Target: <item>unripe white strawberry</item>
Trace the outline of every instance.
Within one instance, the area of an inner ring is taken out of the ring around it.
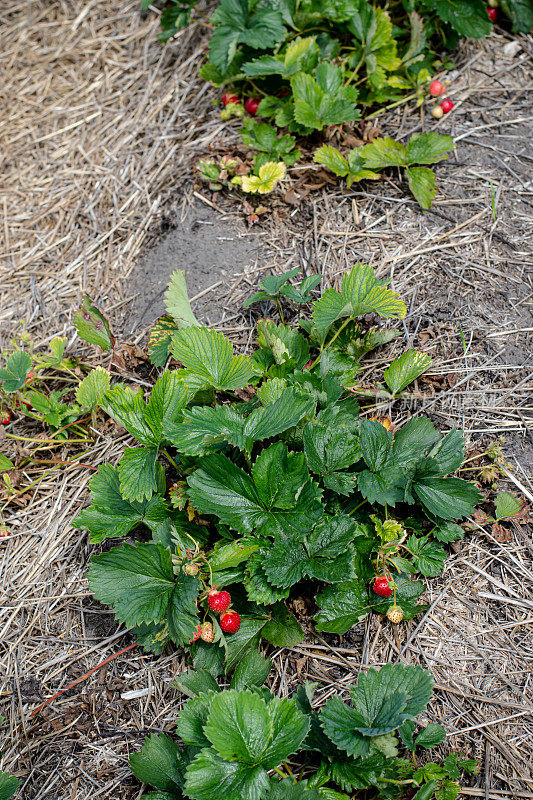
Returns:
[[[392,623],[396,624],[400,623],[403,619],[404,615],[403,611],[401,607],[397,605],[393,605],[389,607],[387,613],[387,617]]]
[[[434,107],[431,112],[432,116],[437,120],[442,118],[444,114],[444,112],[440,105],[435,107]]]

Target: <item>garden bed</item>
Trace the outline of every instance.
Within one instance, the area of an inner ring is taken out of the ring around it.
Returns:
[[[335,184],[314,188],[294,182],[295,205],[275,203],[273,215],[249,230],[233,204],[207,191],[196,179],[193,163],[216,143],[217,150],[235,146],[238,138],[218,120],[211,104],[215,93],[194,76],[204,41],[195,27],[163,49],[151,35],[155,25],[123,2],[110,17],[108,3],[95,2],[66,9],[60,4],[32,4],[30,24],[26,2],[4,13],[3,85],[12,113],[6,123],[7,228],[2,286],[1,336],[6,341],[22,316],[36,344],[63,333],[75,348],[71,317],[84,290],[112,315],[129,340],[139,343],[156,315],[165,274],[153,279],[155,269],[189,268],[189,290],[197,317],[220,328],[245,350],[257,315],[241,306],[267,270],[278,273],[294,267],[322,274],[323,288],[334,284],[356,260],[371,264],[401,295],[409,308],[396,347],[421,346],[436,362],[419,386],[421,407],[444,430],[454,424],[466,430],[473,453],[495,436],[504,435],[510,475],[499,484],[531,495],[531,254],[526,247],[527,226],[531,219],[530,161],[531,39],[520,36],[520,50],[506,56],[507,37],[496,34],[457,55],[456,97],[464,100],[437,128],[457,138],[457,154],[437,168],[440,193],[429,213],[422,213],[395,180],[340,189]],[[173,730],[181,695],[167,684],[186,664],[180,651],[157,658],[134,649],[110,662],[32,718],[35,707],[131,642],[110,611],[93,601],[84,579],[90,548],[85,535],[69,526],[74,513],[87,503],[90,469],[55,469],[33,467],[32,480],[51,469],[36,490],[26,492],[6,520],[14,534],[3,543],[2,692],[5,739],[2,768],[12,768],[25,781],[21,796],[33,800],[139,797],[139,785],[131,775],[126,759],[150,731]],[[498,541],[486,525],[476,525],[447,562],[443,576],[428,582],[429,612],[394,633],[374,616],[344,636],[309,637],[304,645],[274,652],[272,684],[283,696],[306,678],[318,681],[321,700],[352,682],[362,667],[398,660],[430,668],[438,687],[427,718],[447,726],[451,746],[481,760],[482,770],[464,795],[494,798],[532,797],[530,765],[533,717],[527,688],[531,669],[531,527],[526,519],[509,525],[508,541]],[[96,432],[96,445],[83,461],[93,466],[118,459],[128,438],[110,426]],[[420,127],[419,117],[402,109],[378,120],[383,132],[402,139]],[[396,404],[393,415],[401,422],[412,409]],[[304,183],[319,185],[318,170]],[[369,369],[383,368],[377,356]],[[97,363],[89,348],[85,359]]]

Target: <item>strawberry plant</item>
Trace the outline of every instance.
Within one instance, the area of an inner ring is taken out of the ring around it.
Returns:
[[[0,800],[9,800],[17,791],[21,784],[21,781],[5,772],[0,771]]]
[[[170,642],[190,649],[195,663],[231,673],[260,638],[277,646],[289,646],[303,639],[303,630],[290,611],[291,598],[304,591],[314,604],[316,629],[341,634],[372,612],[408,620],[423,610],[424,579],[439,575],[446,558],[445,544],[463,536],[455,521],[471,514],[480,494],[474,485],[452,475],[463,463],[463,439],[456,429],[442,434],[428,418],[414,416],[396,431],[388,420],[369,418],[377,397],[393,404],[432,363],[426,355],[413,349],[392,361],[375,387],[359,387],[356,382],[364,355],[394,338],[394,330],[379,330],[360,321],[363,315],[392,319],[405,317],[405,303],[366,266],[359,263],[344,275],[339,291],[328,288],[294,327],[271,320],[259,320],[256,350],[250,355],[236,355],[225,336],[198,324],[190,308],[182,272],[175,272],[165,298],[169,314],[155,325],[148,347],[155,365],[171,365],[161,373],[147,399],[140,389],[122,383],[111,386],[100,399],[101,408],[136,439],[116,465],[102,464],[90,481],[91,503],[74,521],[75,527],[88,530],[94,543],[120,538],[142,525],[139,542],[120,545],[92,558],[88,578],[96,599],[112,607],[118,619],[133,629],[141,646],[157,652]],[[265,281],[254,302],[272,298],[305,310],[319,276],[309,276],[299,288],[289,289],[292,272]],[[376,577],[384,577],[391,592],[374,592]]]
[[[371,143],[350,151],[347,157],[330,145],[324,145],[315,152],[314,161],[326,167],[339,176],[346,178],[348,186],[363,179],[376,179],[380,177],[379,170],[389,167],[399,167],[404,168],[410,190],[422,208],[429,209],[436,192],[435,174],[428,166],[420,166],[436,163],[447,158],[447,153],[455,148],[451,137],[433,132],[414,135],[406,146],[388,137],[381,139],[376,139]],[[453,107],[452,101],[446,100],[441,103],[441,108],[444,114]]]
[[[349,691],[349,704],[334,695],[318,712],[313,706],[314,685],[306,683],[290,698],[279,699],[262,685],[271,665],[256,651],[243,670],[236,672],[230,689],[222,691],[208,671],[201,670],[180,676],[173,684],[189,696],[176,724],[181,746],[167,735],[156,734],[146,739],[141,751],[130,756],[130,766],[136,777],[158,790],[145,798],[210,800],[221,795],[230,800],[349,800],[354,791],[372,789],[374,797],[394,799],[408,796],[422,800],[456,798],[462,790],[458,781],[463,773],[477,773],[477,763],[452,753],[442,762],[427,762],[418,767],[415,753],[439,745],[445,738],[444,727],[434,723],[420,728],[415,721],[431,699],[432,677],[420,667],[386,664],[379,672],[370,668]]]

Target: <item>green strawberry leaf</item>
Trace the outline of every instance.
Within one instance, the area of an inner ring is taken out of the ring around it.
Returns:
[[[426,5],[437,13],[444,22],[448,23],[462,36],[469,38],[482,38],[490,34],[492,25],[487,14],[485,0],[469,0],[468,4],[461,0],[424,0]]]
[[[264,50],[271,49],[285,38],[286,30],[281,12],[268,7],[250,8],[247,0],[222,0],[212,17],[212,21],[215,25],[209,47],[209,61],[223,72],[227,70],[234,58],[239,44],[243,44],[255,49]]]
[[[454,143],[452,137],[440,134],[435,131],[413,134],[406,147],[406,161],[407,165],[423,164],[432,164],[446,159],[449,152],[454,149]]]
[[[338,584],[326,585],[324,589],[315,599],[320,610],[315,616],[317,630],[334,633],[343,634],[366,617],[371,608],[365,583],[358,579],[352,579]]]
[[[300,625],[283,603],[277,601],[271,610],[271,619],[266,623],[261,632],[261,636],[275,646],[288,648],[293,647],[302,642],[305,638],[305,633]]]
[[[431,206],[432,201],[436,195],[436,185],[435,176],[432,170],[427,167],[410,167],[405,170],[410,191],[423,209],[428,210]]]
[[[382,139],[377,139],[359,149],[358,153],[362,159],[365,167],[373,170],[377,169],[381,169],[392,166],[406,166],[406,147],[400,142],[396,141],[390,137],[386,137]]]
[[[110,537],[116,538],[124,536],[139,524],[144,523],[155,533],[167,526],[170,514],[167,503],[160,494],[155,494],[145,502],[126,501],[121,494],[118,470],[110,464],[102,464],[89,482],[91,497],[91,505],[79,513],[72,523],[73,528],[87,529],[90,533],[92,543],[100,542]],[[160,464],[156,475],[157,489],[164,491],[164,471]]]
[[[249,766],[245,764],[233,761],[227,761],[211,748],[205,748],[192,760],[187,769],[185,792],[187,796],[196,800],[213,800],[213,798],[223,797],[227,800],[262,800],[266,795],[269,784],[267,773],[259,766]]]
[[[180,330],[191,326],[200,326],[200,324],[194,315],[190,306],[185,279],[185,271],[177,269],[171,274],[169,285],[165,293],[164,298],[165,306],[168,313]]]
[[[435,723],[431,723],[421,730],[415,740],[415,747],[423,747],[427,749],[434,747],[442,743],[446,737],[446,731],[444,727]]]
[[[150,330],[147,348],[150,359],[153,365],[159,367],[163,368],[170,354],[170,348],[173,334],[180,328],[171,316],[162,316],[156,322]]]
[[[141,781],[157,789],[171,793],[172,797],[181,798],[185,779],[185,769],[187,761],[186,757],[176,742],[162,734],[153,734],[150,738],[146,738],[140,752],[130,754],[129,765],[134,775]]]
[[[0,471],[8,471],[12,469],[14,469],[15,466],[13,462],[3,454],[1,452],[0,455]]]
[[[508,519],[517,515],[522,509],[524,504],[520,498],[512,492],[506,491],[500,491],[497,496],[495,502],[495,515],[496,521],[500,521],[504,519]]]
[[[389,367],[384,372],[384,379],[393,395],[402,391],[412,382],[426,371],[433,363],[432,359],[427,355],[415,350],[409,350],[401,356],[393,361]]]
[[[188,478],[190,500],[193,506],[203,513],[216,515],[220,520],[241,534],[253,533],[272,536],[276,533],[288,534],[307,532],[321,514],[320,493],[317,486],[310,481],[303,454],[289,454],[285,443],[279,442],[262,451],[255,462],[250,476],[226,457],[218,454],[211,455],[200,462],[201,467]]]
[[[88,296],[84,296],[82,302],[81,306],[74,316],[73,323],[81,339],[91,344],[95,344],[103,350],[108,350],[113,348],[115,343],[115,338],[112,332],[108,321],[104,314],[94,305]]]
[[[413,485],[414,492],[427,510],[431,514],[442,519],[451,521],[463,518],[472,514],[476,505],[480,502],[482,495],[474,484],[457,478],[419,478]]]
[[[186,745],[199,748],[210,747],[210,742],[204,732],[204,728],[207,722],[211,704],[213,699],[219,691],[218,686],[216,690],[198,694],[198,695],[188,700],[182,709],[177,724],[177,733]]]
[[[84,410],[93,410],[97,405],[101,405],[104,402],[106,394],[110,387],[110,375],[108,371],[101,367],[97,367],[88,374],[80,383],[76,390],[76,400]]]
[[[4,772],[0,772],[0,800],[9,800],[21,785],[22,783],[19,779]]]
[[[0,368],[0,376],[1,388],[8,393],[12,393],[21,388],[24,384],[31,366],[31,359],[29,355],[23,351],[14,351],[8,358],[5,367]]]
[[[396,317],[403,318],[406,313],[405,304],[399,299],[397,295],[376,280],[373,269],[369,266],[357,263],[343,278],[340,293],[332,289],[326,290],[321,299],[313,303],[313,321],[319,333],[326,333],[336,320],[348,317],[353,318],[374,312],[383,317]]]
[[[231,390],[245,387],[255,373],[255,369],[250,358],[242,355],[233,356],[233,346],[223,335],[205,327],[195,327],[191,326],[174,334],[172,341],[171,351],[175,358],[183,364],[186,369],[185,377],[191,380],[192,384],[198,388],[206,388],[213,387],[220,390]]]
[[[446,552],[441,545],[435,542],[431,541],[429,536],[419,538],[415,536],[409,536],[405,544],[413,560],[414,567],[426,577],[434,577],[440,574],[447,556]]]
[[[272,662],[271,658],[265,658],[262,654],[255,650],[249,650],[244,656],[237,666],[231,681],[231,689],[237,690],[262,686],[266,680],[271,670]]]
[[[160,544],[148,543],[132,546],[127,544],[92,558],[88,576],[89,583],[96,599],[113,607],[117,618],[129,627],[142,624],[166,620],[173,640],[178,644],[184,644],[191,638],[198,623],[196,603],[199,585],[197,579],[181,573],[176,577],[173,572],[170,551]]]
[[[300,540],[277,537],[265,556],[263,566],[268,580],[277,587],[286,588],[295,584],[305,575],[331,584],[347,580],[353,577],[353,564],[354,550],[352,544],[354,538],[361,534],[358,524],[347,516],[339,515],[335,517],[325,516],[304,539]]]
[[[137,447],[135,448],[126,448],[118,466],[118,472],[120,483],[120,492],[125,501],[133,501],[142,502],[150,499],[157,490],[156,471],[157,447]]]
[[[350,755],[359,755],[364,747],[364,741],[367,737],[378,736],[395,730],[407,719],[413,719],[424,710],[431,696],[433,683],[430,674],[421,667],[387,663],[379,672],[372,668],[365,674],[361,673],[356,687],[350,690],[350,695],[353,705],[353,709],[343,703],[336,697],[331,698],[323,708],[320,716],[322,726],[329,737],[340,749],[344,750]]]

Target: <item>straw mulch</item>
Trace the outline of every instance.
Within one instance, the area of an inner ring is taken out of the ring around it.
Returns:
[[[84,290],[90,292],[114,316],[127,315],[131,274],[144,247],[158,237],[162,222],[174,219],[176,191],[184,185],[231,215],[236,207],[190,183],[193,161],[212,146],[234,146],[237,137],[212,112],[213,91],[195,76],[205,39],[194,27],[163,48],[155,38],[156,18],[141,18],[131,0],[5,4],[0,16],[2,199],[5,216],[0,288],[0,337],[6,342],[22,318],[37,347],[62,334],[77,348],[70,317]],[[524,238],[531,215],[530,153],[531,41],[522,36],[518,53],[506,55],[507,38],[497,35],[458,54],[454,93],[464,101],[440,128],[460,139],[457,155],[438,169],[439,197],[430,214],[421,214],[396,181],[345,188],[326,183],[319,171],[290,179],[297,206],[272,201],[273,216],[259,232],[269,244],[260,269],[282,270],[295,266],[324,274],[323,286],[332,285],[356,259],[372,263],[407,301],[409,311],[397,348],[423,346],[436,360],[428,376],[416,386],[412,403],[391,410],[396,424],[421,409],[445,429],[454,424],[466,430],[473,457],[496,435],[506,434],[508,467],[498,482],[532,501],[531,460],[531,257]],[[68,526],[73,515],[86,501],[91,468],[105,460],[116,461],[129,440],[110,424],[93,431],[94,445],[45,451],[43,457],[71,462],[68,466],[37,465],[24,472],[20,496],[2,513],[13,534],[1,541],[2,577],[0,606],[2,766],[21,776],[24,800],[132,800],[142,793],[127,766],[127,757],[151,731],[172,731],[182,698],[168,683],[186,665],[180,651],[157,658],[131,649],[88,676],[88,672],[132,642],[110,612],[93,603],[84,578],[90,550],[86,537]],[[490,799],[533,798],[532,605],[532,532],[526,516],[498,531],[478,520],[451,556],[441,578],[428,581],[428,614],[395,630],[374,617],[343,637],[312,637],[299,647],[273,653],[272,685],[283,696],[306,678],[320,682],[319,701],[349,686],[362,668],[398,659],[430,668],[438,687],[427,718],[442,722],[449,733],[443,752],[452,748],[480,759],[482,771],[463,794]],[[253,312],[234,317],[259,273],[256,264],[238,265],[218,295],[233,318],[234,340],[246,346],[254,320]],[[402,109],[378,121],[385,133],[404,137],[421,124],[415,111]],[[386,358],[376,355],[361,382],[380,375]],[[30,714],[41,702],[78,680],[76,684],[37,715]],[[77,351],[97,363],[90,350]]]

